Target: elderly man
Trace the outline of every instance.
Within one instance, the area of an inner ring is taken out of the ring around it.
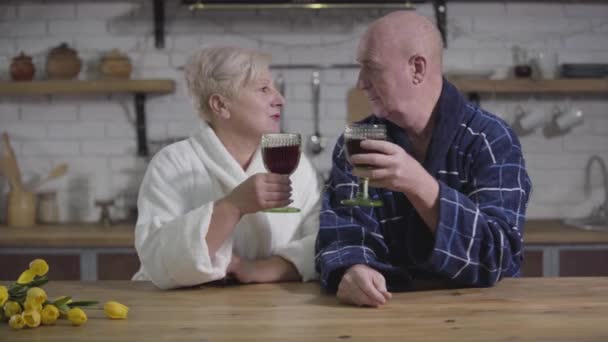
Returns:
[[[370,99],[374,114],[362,122],[387,125],[388,141],[366,140],[360,146],[374,153],[351,155],[351,164],[373,166],[365,169],[354,169],[347,160],[344,151],[344,137],[339,138],[333,154],[333,167],[324,197],[316,248],[316,268],[320,272],[322,286],[336,295],[344,303],[377,307],[391,298],[390,291],[406,290],[414,279],[448,282],[461,286],[491,286],[504,277],[518,276],[520,272],[525,212],[531,189],[531,182],[526,172],[521,147],[516,136],[505,122],[465,100],[452,84],[442,78],[442,44],[439,32],[429,20],[414,13],[402,11],[392,13],[373,22],[360,40],[357,58],[361,66],[358,85]],[[370,177],[370,196],[383,201],[384,205],[377,208],[341,205],[341,200],[349,198],[357,184],[356,177]]]

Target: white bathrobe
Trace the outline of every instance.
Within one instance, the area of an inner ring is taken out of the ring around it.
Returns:
[[[322,185],[310,161],[302,154],[297,170],[291,176],[293,206],[300,208],[301,213],[270,213],[260,212],[243,216],[230,238],[225,241],[214,256],[210,256],[205,238],[209,227],[215,201],[225,196],[237,186],[253,174],[266,172],[259,148],[255,154],[246,172],[227,151],[214,132],[207,124],[202,123],[198,133],[186,140],[167,146],[156,154],[149,164],[140,189],[138,201],[139,214],[135,234],[135,245],[142,266],[132,280],[150,280],[158,287],[164,289],[202,284],[225,277],[232,253],[251,259],[267,258],[273,255],[281,256],[294,264],[305,282],[317,277],[314,267],[314,244],[319,225],[320,195]]]

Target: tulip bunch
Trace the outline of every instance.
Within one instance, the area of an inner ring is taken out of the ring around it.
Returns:
[[[50,301],[42,286],[48,282],[46,275],[49,269],[47,262],[42,259],[36,259],[30,263],[29,268],[21,274],[16,282],[7,287],[0,285],[0,319],[5,320],[14,329],[35,328],[41,325],[54,325],[59,318],[67,318],[75,326],[80,326],[87,322],[87,316],[83,308],[97,305],[99,301],[74,301],[68,296],[62,296]],[[104,306],[104,311],[107,317],[113,319],[126,319],[129,308],[115,301],[107,301]]]

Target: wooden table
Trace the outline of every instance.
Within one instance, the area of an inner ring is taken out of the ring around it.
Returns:
[[[78,299],[117,300],[130,306],[129,319],[122,321],[114,321],[104,318],[102,310],[87,309],[89,320],[85,326],[72,327],[65,320],[52,327],[41,327],[34,330],[12,331],[4,323],[0,328],[1,341],[185,341],[427,341],[432,340],[461,341],[608,341],[608,278],[526,278],[522,279],[505,279],[494,288],[472,289],[422,290],[395,294],[389,304],[378,309],[350,307],[338,304],[335,297],[322,294],[316,283],[297,283],[227,287],[205,287],[160,292],[147,282],[51,282],[44,287],[50,296],[71,295]]]

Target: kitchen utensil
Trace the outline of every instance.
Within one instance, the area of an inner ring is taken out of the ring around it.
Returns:
[[[312,75],[312,90],[313,112],[314,130],[314,134],[309,137],[308,146],[309,150],[313,155],[317,155],[321,153],[325,148],[326,142],[325,138],[321,136],[320,131],[320,90],[320,86],[319,71],[314,71]]]
[[[279,92],[284,99],[286,95],[285,92],[285,81],[282,73],[279,73],[279,74],[276,79],[276,85]],[[285,131],[285,122],[282,115],[280,122],[280,131],[283,132]],[[285,112],[285,105],[283,105],[282,110],[282,114],[286,113]]]
[[[12,190],[7,194],[8,198],[8,208],[7,222],[9,226],[20,227],[27,227],[35,225],[36,213],[36,197],[33,192],[18,190]]]
[[[11,145],[10,140],[8,133],[4,132],[2,137],[3,141],[2,157],[0,159],[0,167],[7,178],[12,189],[20,192],[23,188],[21,177],[14,151]]]
[[[52,169],[46,177],[40,180],[34,184],[30,187],[28,188],[31,190],[35,190],[45,183],[51,180],[62,176],[66,173],[68,168],[67,164],[64,163],[59,165]]]
[[[365,118],[370,115],[373,111],[371,105],[367,96],[364,92],[354,87],[348,91],[347,96],[347,123],[353,123],[361,120]]]

